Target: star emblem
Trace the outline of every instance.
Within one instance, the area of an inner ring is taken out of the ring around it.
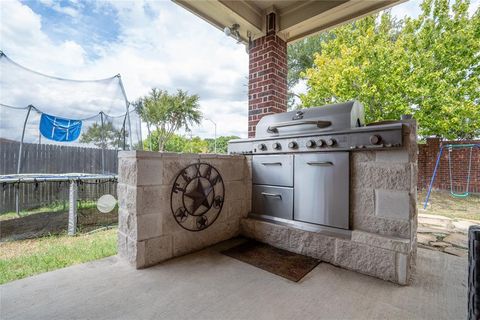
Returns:
[[[207,217],[203,216],[201,216],[197,218],[196,224],[198,229],[203,229],[207,227],[208,225],[208,221]]]
[[[222,209],[224,203],[225,189],[222,177],[217,169],[209,164],[199,162],[186,167],[178,173],[172,187],[170,202],[171,210],[176,222],[184,229],[190,231],[200,231],[206,229],[216,221]]]
[[[210,194],[211,190],[206,190],[203,186],[200,178],[196,178],[196,187],[191,191],[187,193],[185,193],[185,196],[193,200],[193,203],[191,209],[191,213],[195,213],[200,206],[203,206],[207,208],[210,208],[210,204],[208,200],[208,195]],[[212,188],[207,188],[210,189]]]

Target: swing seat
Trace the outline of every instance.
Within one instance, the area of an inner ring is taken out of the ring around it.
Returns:
[[[431,178],[424,204],[424,209],[426,209],[429,200],[433,185],[440,162],[443,151],[444,148],[448,148],[449,153],[448,154],[449,178],[450,178],[450,194],[454,197],[461,198],[465,198],[470,195],[469,190],[470,181],[472,165],[472,154],[474,148],[480,148],[480,144],[458,144],[454,145],[450,144],[451,145],[442,145],[438,153],[432,177]],[[451,164],[451,152],[455,149],[459,149],[461,148],[470,148],[466,186],[465,192],[461,193],[456,193],[453,189],[453,178]]]

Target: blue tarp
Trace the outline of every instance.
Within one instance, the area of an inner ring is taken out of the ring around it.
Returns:
[[[74,120],[57,117],[43,113],[42,112],[39,129],[41,133],[45,138],[56,141],[67,142],[76,140],[80,134],[82,125],[82,121],[78,120]]]

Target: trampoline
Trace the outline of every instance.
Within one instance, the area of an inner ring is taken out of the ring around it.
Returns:
[[[48,182],[84,182],[105,181],[109,181],[116,182],[117,178],[117,175],[111,174],[99,174],[77,173],[67,173],[63,174],[18,174],[0,175],[0,184],[16,184],[25,183]]]
[[[1,100],[0,105],[0,157],[2,161],[0,176],[0,184],[3,188],[0,204],[4,204],[0,213],[13,211],[13,206],[19,218],[21,204],[24,200],[43,205],[62,197],[64,202],[69,201],[69,234],[75,234],[77,200],[85,194],[85,190],[95,190],[95,199],[98,199],[99,190],[115,190],[117,163],[116,153],[120,150],[131,150],[142,147],[141,120],[133,105],[128,100],[120,74],[100,79],[70,79],[42,73],[21,65],[8,57],[4,52],[0,50],[0,72],[9,76],[0,79]],[[95,186],[102,184],[108,188]]]
[[[10,184],[19,186],[22,183],[59,182],[69,182],[69,202],[68,225],[68,235],[75,235],[77,227],[77,212],[78,206],[77,202],[78,198],[78,185],[84,183],[117,182],[117,175],[111,174],[99,174],[77,173],[68,173],[64,174],[20,174],[0,175],[0,185],[5,186]],[[18,202],[18,192],[16,193],[17,201],[17,214],[19,213]]]

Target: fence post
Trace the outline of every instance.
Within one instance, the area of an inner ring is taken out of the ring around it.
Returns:
[[[78,187],[76,181],[70,181],[69,198],[69,206],[68,227],[68,235],[71,236],[75,235],[76,231],[77,223],[77,205],[78,191]]]

